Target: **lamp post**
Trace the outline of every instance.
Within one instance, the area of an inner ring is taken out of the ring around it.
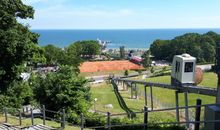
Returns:
[[[96,104],[97,98],[94,98],[94,112],[96,112]]]
[[[217,92],[216,103],[220,103],[220,41],[218,44],[217,42],[216,55],[216,71],[218,78]]]

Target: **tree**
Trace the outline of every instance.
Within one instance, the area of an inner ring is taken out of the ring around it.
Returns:
[[[71,45],[70,46],[71,48],[73,45],[76,49],[76,53],[77,55],[82,57],[83,58],[92,58],[92,56],[97,55],[99,55],[101,52],[101,46],[97,41],[89,40],[87,41],[78,41],[74,43]]]
[[[180,55],[184,53],[187,53],[197,58],[197,61],[201,63],[206,62],[214,62],[216,42],[218,42],[220,39],[220,35],[213,32],[209,32],[207,33],[202,35],[197,33],[187,33],[183,35],[176,37],[173,39],[168,41],[166,40],[158,40],[154,41],[152,45],[150,47],[151,52],[155,59],[162,60],[167,60],[171,62],[173,58],[174,55]]]
[[[119,50],[120,48],[120,57],[121,59],[125,59],[125,48],[124,50],[125,47],[124,46],[120,46]]]
[[[125,70],[124,72],[124,76],[126,76],[126,78],[129,74],[128,70]]]
[[[46,63],[49,64],[54,64],[61,63],[63,59],[64,55],[64,50],[60,49],[62,48],[56,47],[54,45],[48,44],[50,45],[47,45],[43,47],[45,51],[44,55],[46,59]]]
[[[146,69],[146,67],[150,67],[151,65],[150,52],[150,50],[147,50],[147,52],[146,50],[142,56],[143,62],[142,60],[142,64]]]
[[[40,60],[43,53],[43,50],[37,45],[37,41],[38,35],[29,31],[28,27],[18,23],[17,18],[23,19],[32,18],[33,18],[34,11],[32,7],[30,6],[24,5],[21,0],[1,0],[0,3],[0,49],[1,47],[0,56],[0,79],[1,93],[5,92],[10,83],[14,81],[15,80],[19,80],[20,78],[19,76],[24,67],[21,66],[28,62],[33,63],[37,62]]]
[[[88,87],[87,81],[85,78],[79,77],[74,68],[66,65],[65,66],[61,66],[59,70],[56,72],[47,73],[45,77],[40,76],[40,75],[33,79],[33,90],[35,99],[41,104],[45,104],[46,108],[47,109],[57,111],[61,111],[63,107],[67,112],[69,114],[73,116],[79,115],[81,113],[86,113],[88,110],[90,106],[90,92],[89,94],[90,87]]]

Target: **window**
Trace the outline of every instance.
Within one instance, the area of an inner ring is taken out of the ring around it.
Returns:
[[[180,70],[180,62],[176,61],[176,65],[175,72],[179,72]]]
[[[186,62],[185,65],[185,72],[193,72],[193,62]]]

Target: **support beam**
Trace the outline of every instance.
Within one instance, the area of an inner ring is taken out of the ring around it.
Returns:
[[[202,86],[189,86],[185,85],[180,87],[176,86],[173,86],[169,84],[160,83],[148,82],[144,81],[140,81],[125,79],[117,79],[123,81],[130,83],[132,82],[133,83],[141,84],[149,86],[159,87],[160,88],[164,88],[168,89],[177,90],[181,92],[185,92],[199,94],[210,96],[215,96],[216,98],[217,94],[217,90],[213,88]],[[219,98],[220,96],[220,88],[219,90]],[[220,100],[219,101],[220,103]]]
[[[154,106],[153,101],[153,90],[152,86],[150,86],[150,90],[151,100],[151,109],[152,111]]]
[[[179,96],[178,98],[179,91],[175,91],[175,95],[176,103],[176,119],[179,124],[180,119],[179,121],[180,118],[179,117]]]
[[[184,93],[185,101],[185,108],[186,106],[185,111],[185,118],[186,122],[190,121],[189,120],[189,116],[188,105],[188,92],[186,92]],[[190,123],[186,123],[187,128],[189,128],[189,124]]]
[[[216,53],[217,53],[216,56],[216,62],[217,62],[216,66],[216,70],[218,78],[217,90],[216,103],[220,104],[220,41],[218,44],[217,42]]]

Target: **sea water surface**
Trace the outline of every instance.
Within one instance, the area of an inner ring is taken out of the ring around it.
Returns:
[[[124,46],[127,48],[149,48],[153,41],[157,39],[169,40],[174,38],[177,36],[182,35],[186,33],[198,33],[202,34],[207,32],[209,31],[213,31],[220,34],[220,29],[126,29],[120,30],[115,29],[117,30],[31,30],[36,33],[40,34],[39,41],[39,45],[44,46],[48,44],[52,44],[61,48],[66,47],[70,44],[81,40],[96,40],[98,39],[107,41],[111,41],[112,42],[108,44],[107,48],[119,48],[120,46]]]

